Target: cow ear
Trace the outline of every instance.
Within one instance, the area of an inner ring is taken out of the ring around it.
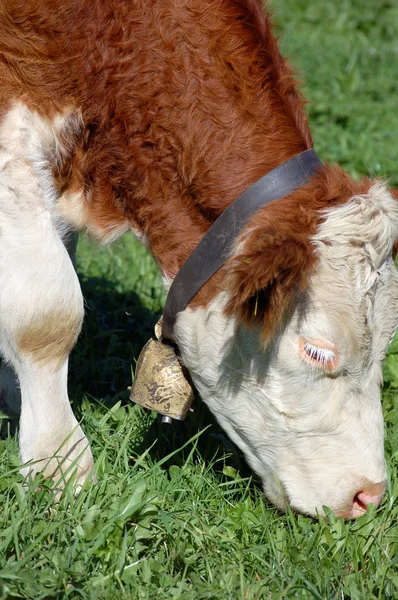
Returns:
[[[227,288],[229,299],[225,311],[228,316],[234,316],[238,321],[249,327],[261,326],[262,341],[267,341],[282,324],[287,310],[291,308],[298,293],[302,292],[307,288],[309,276],[314,267],[316,256],[308,235],[298,232],[268,227],[254,227],[238,245],[238,250],[228,265]]]

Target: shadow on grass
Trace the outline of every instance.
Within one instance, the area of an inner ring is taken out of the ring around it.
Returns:
[[[193,410],[184,421],[174,421],[170,424],[161,422],[160,414],[149,426],[144,436],[142,443],[137,450],[138,455],[150,448],[150,457],[154,462],[158,462],[177,450],[179,451],[163,464],[165,470],[173,465],[182,466],[192,453],[193,446],[196,453],[206,465],[211,464],[215,473],[223,477],[223,471],[225,466],[231,467],[240,473],[240,477],[249,477],[253,474],[240,451],[228,438],[204,403],[196,396],[193,406]],[[188,443],[192,438],[201,433],[194,442]]]
[[[85,277],[80,275],[82,289],[86,304],[86,314],[83,329],[76,347],[71,356],[69,375],[69,389],[71,398],[76,398],[74,409],[79,410],[78,404],[83,395],[101,398],[102,403],[110,407],[118,400],[129,404],[127,386],[131,385],[131,371],[135,369],[135,363],[143,346],[153,334],[153,328],[160,315],[152,312],[143,306],[138,296],[133,292],[126,294],[118,292],[112,282],[102,278]],[[183,446],[200,431],[204,431],[197,440],[197,451],[206,462],[214,464],[215,471],[221,473],[226,464],[238,470],[243,477],[251,476],[252,472],[237,449],[218,425],[209,410],[197,396],[194,403],[194,410],[184,422],[175,421],[171,424],[162,424],[160,416],[152,421],[136,451],[140,454],[151,448],[149,452],[152,459],[155,463]],[[187,459],[193,447],[189,444],[164,464],[165,470],[173,464],[182,465]]]
[[[144,344],[153,335],[153,328],[159,316],[144,307],[135,293],[123,294],[117,291],[114,284],[107,279],[79,276],[85,303],[85,317],[82,331],[76,346],[71,354],[69,372],[69,391],[72,398],[81,398],[84,394],[103,399],[106,404],[111,406],[131,383],[131,371],[135,369],[135,363]]]

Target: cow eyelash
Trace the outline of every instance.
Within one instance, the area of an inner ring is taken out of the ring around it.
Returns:
[[[324,366],[328,365],[333,363],[336,357],[335,353],[331,349],[323,348],[313,345],[306,341],[303,346],[304,351],[310,359],[319,363]]]

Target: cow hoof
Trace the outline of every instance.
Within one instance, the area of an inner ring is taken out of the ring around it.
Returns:
[[[2,410],[9,415],[16,415],[20,413],[21,407],[21,399],[17,376],[15,374],[13,369],[8,364],[1,364],[0,369],[0,410]]]
[[[55,446],[51,438],[60,440],[64,436],[44,434],[38,437],[36,447],[28,447],[24,444],[21,437],[21,448],[20,457],[22,465],[21,474],[27,479],[34,479],[36,475],[40,473],[47,479],[52,479],[54,483],[53,489],[58,498],[70,480],[75,493],[79,492],[87,480],[95,481],[94,461],[89,443],[80,426],[76,425],[74,429],[66,438],[64,442]]]

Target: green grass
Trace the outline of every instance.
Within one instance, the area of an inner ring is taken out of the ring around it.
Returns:
[[[384,410],[386,422],[386,452],[389,469],[388,493],[379,510],[372,510],[355,522],[346,523],[331,516],[319,521],[293,514],[281,515],[263,499],[258,482],[205,409],[197,409],[187,424],[162,429],[154,416],[129,402],[126,389],[131,381],[131,369],[161,310],[164,296],[154,262],[134,240],[126,237],[109,250],[101,250],[82,238],[77,260],[88,311],[84,331],[71,359],[70,390],[73,406],[92,444],[99,481],[83,490],[75,500],[69,489],[57,505],[45,482],[24,489],[19,475],[15,423],[4,416],[0,477],[0,597],[31,598],[136,599],[175,598],[186,599],[327,598],[360,600],[398,598],[398,343],[393,343],[385,366]],[[317,151],[322,159],[339,162],[353,174],[366,173],[387,175],[398,185],[398,9],[394,1],[352,0],[321,2],[317,0],[273,0],[283,36],[283,49],[299,70],[306,94],[313,103],[308,107]]]

